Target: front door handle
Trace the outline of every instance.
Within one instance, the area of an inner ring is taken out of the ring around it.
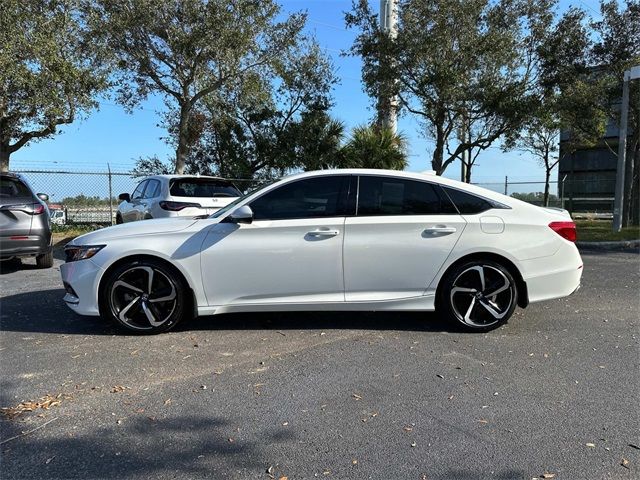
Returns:
[[[435,226],[426,228],[423,233],[432,234],[449,234],[454,233],[458,230],[454,227],[448,227],[444,225],[437,225]]]
[[[321,237],[319,236],[328,237],[336,236],[339,234],[339,230],[314,230],[307,233],[309,234],[307,235]]]

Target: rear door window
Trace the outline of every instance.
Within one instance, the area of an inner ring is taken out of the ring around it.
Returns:
[[[448,196],[456,207],[460,214],[473,214],[480,213],[495,207],[495,205],[491,202],[485,199],[463,191],[449,187],[441,186],[443,190]],[[456,213],[454,210],[450,213]]]
[[[152,179],[148,181],[148,184],[144,192],[144,197],[145,199],[154,198],[158,196],[160,192],[160,182],[157,180]]]
[[[443,207],[443,200],[431,183],[399,178],[378,176],[361,176],[359,180],[357,216],[364,216],[424,215],[430,215],[447,213]]]
[[[242,195],[240,191],[230,181],[219,179],[188,178],[186,179],[174,179],[170,181],[170,195],[181,197],[238,197]]]

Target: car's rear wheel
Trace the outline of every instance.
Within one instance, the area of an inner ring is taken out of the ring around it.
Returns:
[[[179,273],[173,268],[163,262],[149,259],[135,261],[121,265],[112,271],[101,289],[100,310],[102,315],[108,317],[117,324],[137,333],[155,334],[167,331],[174,327],[188,312],[187,298],[188,287]]]
[[[36,264],[38,268],[50,268],[52,267],[54,262],[53,254],[53,250],[52,248],[46,253],[41,255],[37,255],[36,258]]]
[[[122,224],[123,222],[122,216],[119,214],[117,214],[116,217],[116,224]]]
[[[438,310],[446,316],[454,324],[467,331],[484,332],[494,329],[507,322],[513,313],[517,304],[517,289],[515,280],[509,270],[499,263],[488,260],[474,260],[460,265],[448,271],[443,279],[443,288],[439,290]]]

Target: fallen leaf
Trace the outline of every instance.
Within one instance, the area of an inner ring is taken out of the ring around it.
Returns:
[[[489,423],[488,420],[482,419],[478,420],[479,423],[487,424]]]
[[[450,395],[448,398],[448,400],[452,400],[454,397],[454,395]]]
[[[354,459],[353,458],[352,463],[353,465],[357,465],[358,464],[358,460]]]
[[[543,479],[551,479],[555,478],[556,474],[552,473],[543,473],[542,476]]]
[[[55,455],[52,457],[48,458],[45,462],[45,464],[49,464],[56,456]]]
[[[286,476],[282,476],[278,479],[281,480],[288,480],[288,477]]]
[[[629,460],[622,458],[621,461],[620,465],[624,467],[625,468],[629,469]]]
[[[284,422],[283,421],[282,426],[287,426],[288,424],[288,422]]]
[[[274,467],[273,466],[269,466],[266,471],[266,473],[271,474],[273,474],[274,470]]]
[[[596,445],[592,443],[586,443],[586,446],[592,448],[594,448]]]
[[[166,406],[171,404],[171,400],[170,398],[164,401],[164,405]]]
[[[355,400],[360,400],[363,398],[360,395],[353,393],[352,396]]]
[[[411,447],[416,447],[417,446],[416,442],[413,442],[411,445]]]
[[[402,429],[407,432],[410,432],[414,429],[410,426],[406,426]]]
[[[441,379],[444,379],[444,376],[440,374],[436,374],[436,378],[437,377]]]
[[[112,393],[117,393],[121,392],[125,390],[125,387],[120,385],[116,385],[112,387],[111,392]]]

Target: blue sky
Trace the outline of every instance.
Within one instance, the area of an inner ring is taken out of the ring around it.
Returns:
[[[12,155],[11,170],[38,169],[105,171],[108,162],[114,171],[129,171],[139,157],[157,155],[162,158],[170,158],[174,153],[161,139],[165,132],[158,126],[159,118],[156,112],[164,106],[161,98],[151,97],[132,114],[126,113],[123,108],[108,100],[101,102],[100,109],[62,129],[60,134],[50,139],[32,143]],[[307,30],[315,35],[319,43],[333,60],[340,81],[333,91],[335,103],[331,114],[345,123],[348,128],[369,122],[373,117],[372,102],[363,91],[360,79],[360,59],[351,57],[344,57],[339,54],[350,47],[357,33],[344,27],[344,12],[350,9],[351,0],[281,0],[284,12],[306,10],[308,14]],[[543,180],[543,170],[533,157],[516,152],[504,153],[496,146],[489,149],[479,157],[473,175],[473,182],[502,182],[507,174],[511,180],[532,181]],[[421,127],[415,119],[405,116],[399,120],[399,130],[406,135],[409,141],[411,171],[430,170],[431,143],[420,134]],[[597,13],[599,3],[595,0],[579,0],[572,3],[587,10],[594,17]],[[444,174],[452,178],[459,178],[459,164],[452,164]],[[571,4],[561,0],[559,9],[564,10]],[[375,9],[379,6],[379,0],[370,0]]]

